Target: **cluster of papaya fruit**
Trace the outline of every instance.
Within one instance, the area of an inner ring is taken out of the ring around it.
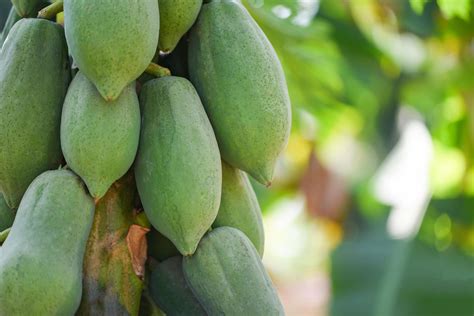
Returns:
[[[283,315],[284,311],[274,287],[261,262],[264,248],[264,235],[260,208],[247,174],[263,184],[270,185],[276,160],[287,143],[291,121],[288,92],[280,63],[268,39],[239,1],[223,0],[206,1],[198,0],[62,0],[46,3],[40,0],[12,0],[13,6],[1,37],[0,66],[0,244],[0,316],[32,315],[155,315],[160,309],[168,315]],[[134,227],[140,227],[143,235],[131,233]]]

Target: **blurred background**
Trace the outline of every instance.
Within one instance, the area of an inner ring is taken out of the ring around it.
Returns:
[[[474,0],[247,0],[245,4],[274,45],[285,69],[293,106],[293,130],[288,148],[278,165],[277,179],[270,191],[254,183],[265,214],[266,246],[264,261],[279,289],[288,315],[396,315],[413,316],[436,315],[474,315]]]
[[[405,316],[444,315],[451,316],[474,315],[474,0],[248,0],[243,2],[265,32],[277,51],[285,70],[293,106],[293,128],[289,146],[279,162],[273,186],[269,190],[253,182],[263,209],[267,241],[264,261],[279,290],[288,315],[401,315]],[[9,1],[0,1],[0,19],[2,24],[8,12]]]

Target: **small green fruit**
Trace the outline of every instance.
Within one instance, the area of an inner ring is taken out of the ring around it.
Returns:
[[[202,5],[202,0],[158,0],[160,12],[160,27],[159,48],[161,52],[168,53],[173,51],[181,38],[191,27],[194,23],[198,15]]]
[[[167,315],[174,316],[180,315],[205,316],[207,315],[203,308],[192,292],[185,279],[182,268],[182,256],[177,256],[168,259],[158,264],[152,272],[149,284],[151,297],[155,302]]]
[[[111,101],[117,99],[125,87],[140,76],[145,70],[154,56],[158,44],[159,28],[159,12],[157,0],[125,0],[103,1],[77,0],[64,0],[64,16],[66,37],[70,52],[79,68],[94,84],[104,99]]]
[[[11,0],[11,1],[19,16],[24,17],[36,17],[38,11],[37,11],[39,4],[44,0]]]
[[[219,227],[206,234],[200,243],[195,255],[183,258],[183,269],[185,277],[193,292],[209,315],[252,315],[267,316],[284,315],[284,311],[276,290],[269,277],[253,244],[241,231],[230,227]]]
[[[92,196],[97,199],[102,197],[113,183],[124,175],[133,163],[137,151],[140,131],[140,109],[134,83],[128,85],[123,91],[119,98],[111,102],[106,102],[100,95],[95,87],[80,71],[73,80],[69,88],[64,104],[61,123],[61,146],[68,166],[84,180]]]
[[[70,76],[69,70],[67,49],[63,30],[60,25],[46,20],[36,19],[23,19],[14,24],[6,41],[0,52],[0,190],[3,194],[8,205],[13,208],[17,208],[24,193],[33,179],[46,170],[56,168],[60,165],[62,157],[59,134],[61,110]]]
[[[71,172],[66,170],[56,170],[43,173],[32,182],[22,200],[13,226],[7,239],[0,249],[0,315],[74,315],[79,305],[82,293],[83,258],[94,214],[94,202],[87,193],[81,180]]]
[[[223,162],[222,167],[223,178],[222,183],[222,193],[221,202],[218,215],[212,227],[218,227],[227,226],[236,228],[243,232],[252,242],[260,255],[263,256],[264,246],[264,229],[262,219],[261,210],[257,198],[248,178],[245,173]]]
[[[199,241],[215,220],[219,208],[222,182],[221,164],[218,146],[210,123],[195,89],[187,79],[176,77],[166,77],[149,81],[143,88],[140,99],[143,110],[143,123],[139,150],[135,166],[136,182],[143,206],[149,220],[156,229],[175,244],[182,255],[189,255],[194,253]]]
[[[267,185],[271,183],[277,158],[286,146],[289,137],[291,118],[289,96],[284,74],[276,53],[263,32],[241,4],[233,1],[223,0],[204,4],[198,19],[190,33],[188,54],[190,77],[200,95],[216,134],[223,160],[235,167],[245,171],[261,183]]]

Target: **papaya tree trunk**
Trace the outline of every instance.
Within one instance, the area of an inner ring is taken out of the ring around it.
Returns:
[[[128,174],[112,186],[104,197],[97,203],[94,221],[87,247],[84,264],[83,296],[77,315],[138,315],[143,287],[142,277],[137,276],[134,260],[133,249],[141,248],[130,244],[129,232],[134,226],[135,220],[134,203],[136,199],[136,192],[133,174]]]

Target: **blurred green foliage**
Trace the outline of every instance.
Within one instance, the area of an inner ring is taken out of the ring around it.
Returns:
[[[342,176],[348,185],[350,200],[345,216],[340,218],[345,229],[344,239],[331,258],[333,288],[331,314],[339,315],[474,315],[474,127],[474,0],[378,0],[320,1],[248,0],[244,3],[273,43],[285,69],[293,105],[293,134],[287,156],[295,156],[301,148],[291,144],[302,137],[325,167]],[[433,143],[433,155],[430,174],[431,198],[417,237],[397,241],[389,238],[386,231],[386,220],[390,209],[378,200],[372,189],[374,173],[400,140],[399,115],[402,108],[412,109],[427,127]],[[256,185],[259,196],[265,208],[301,189],[301,179],[308,170],[305,163],[297,177],[283,176],[284,180],[269,192]],[[286,163],[283,173],[293,171]]]
[[[325,161],[326,152],[343,134],[355,139],[371,157],[370,164],[362,165],[368,170],[350,183],[356,208],[365,201],[360,201],[359,196],[370,200],[367,184],[376,168],[392,149],[398,139],[397,114],[402,106],[410,107],[420,114],[432,137],[435,151],[431,177],[434,199],[463,199],[474,194],[473,184],[474,170],[474,23],[472,1],[434,1],[424,0],[400,1],[396,0],[320,1],[246,0],[245,4],[261,26],[275,47],[285,69],[294,111],[294,134],[308,138],[325,164],[331,165],[332,161]],[[276,189],[283,193],[298,189],[298,183],[294,182]],[[307,113],[311,115],[317,127],[308,136]],[[366,205],[359,212],[370,214],[375,211]],[[384,216],[386,211],[376,202],[373,207],[382,211],[379,215]],[[266,195],[275,193],[262,193],[265,201]],[[352,161],[356,165],[364,162]]]

